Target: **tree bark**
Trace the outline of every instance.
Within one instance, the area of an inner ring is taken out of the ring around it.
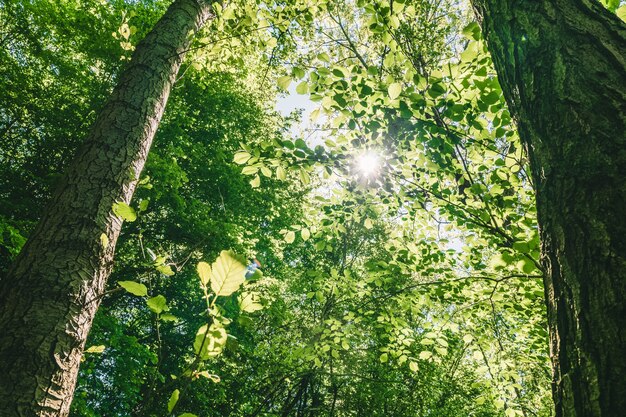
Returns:
[[[626,413],[626,25],[594,0],[473,0],[505,96],[528,155],[535,184],[539,226],[542,243],[542,264],[546,271],[545,288],[553,369],[553,393],[557,417],[614,417]]]
[[[112,207],[116,202],[130,202],[173,84],[192,36],[210,17],[212,11],[207,0],[176,0],[144,40],[140,42],[130,62],[60,184],[39,223],[6,276],[0,282],[0,416],[64,416],[68,414],[84,345],[111,269],[116,241],[120,232],[122,221],[113,214]]]

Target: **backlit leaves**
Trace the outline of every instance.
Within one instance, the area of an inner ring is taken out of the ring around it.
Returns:
[[[118,281],[118,284],[128,292],[134,295],[139,296],[147,296],[147,287],[143,284],[133,281]]]
[[[245,259],[236,255],[230,251],[222,251],[216,261],[212,264],[211,271],[211,288],[216,295],[221,296],[227,296],[238,290],[240,286],[245,280]]]
[[[122,202],[118,202],[113,205],[112,209],[114,214],[118,217],[126,221],[132,222],[136,220],[137,216],[135,210],[127,204]]]

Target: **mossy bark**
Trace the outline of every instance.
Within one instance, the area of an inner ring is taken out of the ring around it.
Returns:
[[[123,222],[111,212],[115,202],[130,202],[175,79],[192,36],[210,16],[210,3],[203,0],[176,0],[144,40],[139,43],[128,66],[121,75],[118,83],[45,210],[39,223],[6,276],[0,282],[0,415],[8,417],[19,416],[64,416],[68,414],[85,341],[111,269],[115,246]]]
[[[542,252],[542,264],[546,272],[545,290],[550,330],[550,344],[554,375],[553,392],[557,417],[615,417],[626,412],[626,25],[594,0],[472,0],[478,16],[506,98],[528,155],[535,184]]]

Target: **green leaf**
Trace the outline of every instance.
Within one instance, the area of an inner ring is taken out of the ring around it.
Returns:
[[[180,393],[181,392],[177,389],[172,392],[167,405],[168,412],[172,413],[171,412],[174,408],[179,399]]]
[[[171,314],[167,313],[164,313],[159,316],[160,320],[165,321],[169,321],[174,322],[178,320],[179,319],[175,316]]]
[[[107,248],[108,246],[109,241],[107,235],[104,233],[103,232],[100,236],[100,241],[103,248]]]
[[[166,276],[172,276],[175,274],[170,265],[158,265],[157,267],[156,265],[156,270]]]
[[[196,335],[194,343],[194,351],[201,359],[205,360],[210,357],[214,357],[220,354],[227,340],[227,334],[224,328],[214,322],[209,328],[206,324],[200,327]]]
[[[246,163],[251,157],[250,153],[243,151],[241,151],[234,154],[234,162],[237,164],[242,165]]]
[[[286,173],[283,167],[282,166],[278,166],[276,169],[276,177],[280,180],[285,180],[286,178]]]
[[[431,358],[433,354],[429,351],[422,351],[421,353],[420,351],[419,358],[422,360],[427,360]]]
[[[289,76],[281,76],[283,77],[279,77],[277,81],[279,87],[283,90],[288,90],[292,80],[293,79]]]
[[[247,166],[242,169],[242,174],[245,175],[253,175],[257,173],[258,171],[258,167],[254,166]]]
[[[197,265],[197,270],[201,283],[203,287],[206,287],[210,281],[211,273],[211,268],[209,264],[205,262],[199,262]]]
[[[197,415],[190,413],[184,413],[178,416],[179,417],[197,417]]]
[[[477,22],[472,22],[463,28],[462,33],[465,37],[471,40],[478,40],[480,37],[480,28]]]
[[[233,8],[231,7],[227,7],[224,11],[221,17],[223,20],[231,20],[235,18],[235,12]]]
[[[268,167],[264,166],[262,167],[261,168],[261,172],[265,177],[270,178],[271,178],[272,174],[272,172]]]
[[[118,284],[128,292],[134,295],[139,296],[147,296],[147,287],[143,284],[133,281],[118,281]]]
[[[623,5],[616,10],[616,15],[621,19],[626,22],[626,5]]]
[[[310,232],[308,228],[303,228],[301,231],[301,236],[304,241],[307,241],[310,237]]]
[[[324,62],[330,62],[330,56],[326,53],[321,53],[317,55],[317,59]]]
[[[157,296],[147,299],[146,302],[148,306],[154,313],[159,314],[170,309],[167,307],[166,298],[162,295],[157,295]]]
[[[132,222],[136,220],[137,216],[135,210],[127,204],[122,202],[118,202],[113,205],[112,209],[114,214],[118,217],[126,221]]]
[[[211,273],[211,288],[217,296],[228,296],[238,290],[241,285],[245,280],[245,259],[236,255],[230,251],[222,251],[216,261],[212,264]]]
[[[284,240],[289,244],[293,243],[295,239],[295,232],[293,231],[288,231],[285,235]]]
[[[417,372],[418,370],[418,364],[416,362],[412,361],[409,362],[409,367],[412,372]]]
[[[301,169],[300,172],[300,176],[301,180],[304,185],[308,185],[310,182],[310,177],[308,173],[303,169]]]
[[[373,223],[371,219],[367,218],[364,223],[364,227],[367,229],[371,229],[373,227]]]
[[[297,85],[296,90],[297,93],[303,95],[308,93],[308,85],[306,81],[303,81]]]
[[[83,352],[88,353],[101,353],[105,350],[106,346],[104,345],[95,345],[88,348]]]
[[[386,363],[388,360],[388,354],[386,353],[382,353],[384,354],[381,354],[379,359],[381,363]]]
[[[250,182],[251,187],[254,188],[258,188],[260,185],[261,181],[259,175],[256,175]]]
[[[264,307],[258,302],[258,298],[256,294],[248,292],[243,292],[238,298],[240,310],[242,311],[251,313],[262,309]]]
[[[399,83],[393,83],[389,85],[388,89],[388,93],[389,97],[393,100],[397,98],[401,94],[402,90],[402,85]]]

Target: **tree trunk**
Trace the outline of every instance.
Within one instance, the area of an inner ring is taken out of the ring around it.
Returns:
[[[173,84],[192,36],[210,16],[211,10],[207,0],[176,0],[154,28],[138,46],[127,69],[122,73],[117,85],[55,193],[41,220],[6,276],[0,281],[0,416],[64,416],[68,414],[84,344],[111,269],[115,245],[123,222],[112,213],[112,205],[117,202],[130,202]]]
[[[528,155],[535,184],[540,234],[542,241],[542,264],[546,271],[545,288],[553,369],[553,392],[557,417],[617,417],[626,411],[626,25],[594,0],[473,0],[503,90]]]

